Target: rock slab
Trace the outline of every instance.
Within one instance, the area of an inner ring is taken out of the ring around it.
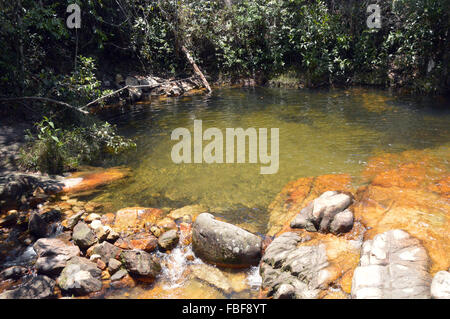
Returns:
[[[329,264],[327,259],[326,248],[324,244],[297,247],[298,244],[304,241],[298,234],[291,232],[287,232],[278,237],[267,247],[260,266],[260,273],[262,277],[262,288],[268,290],[268,296],[283,299],[309,299],[318,298],[321,286],[328,277],[328,273],[326,269]]]
[[[430,298],[430,290],[431,278],[428,272],[430,261],[425,249],[421,244],[419,240],[411,236],[406,232],[402,230],[396,229],[377,235],[371,240],[365,241],[363,245],[361,254],[360,265],[355,269],[352,282],[352,297],[358,299],[425,299]]]

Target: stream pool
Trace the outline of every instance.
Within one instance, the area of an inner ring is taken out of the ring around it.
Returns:
[[[117,126],[122,134],[135,138],[138,146],[136,151],[124,163],[132,168],[132,176],[125,181],[105,188],[91,197],[94,201],[103,203],[112,211],[131,206],[161,207],[176,208],[191,204],[200,204],[206,206],[217,215],[232,223],[252,225],[253,230],[264,233],[267,222],[267,206],[286,183],[301,177],[340,173],[349,173],[357,184],[360,180],[360,174],[371,156],[386,152],[393,153],[413,149],[435,148],[450,144],[450,111],[448,100],[411,97],[398,97],[382,90],[360,88],[321,90],[305,90],[258,88],[236,88],[232,89],[217,89],[210,95],[169,98],[157,98],[152,101],[105,112],[102,117]],[[182,126],[193,132],[194,120],[202,120],[203,130],[214,127],[224,132],[228,128],[279,128],[279,169],[276,174],[264,175],[260,173],[261,163],[207,164],[175,164],[171,158],[171,150],[178,141],[171,140],[172,131]],[[450,154],[444,154],[448,160]]]

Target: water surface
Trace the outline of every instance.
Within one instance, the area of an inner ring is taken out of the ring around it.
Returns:
[[[232,223],[250,225],[257,231],[264,232],[267,221],[266,208],[286,183],[301,177],[343,173],[353,175],[356,185],[359,181],[359,175],[370,157],[383,152],[397,152],[413,149],[435,148],[450,142],[450,114],[448,104],[445,100],[394,97],[385,91],[355,88],[317,91],[284,89],[255,88],[251,89],[225,89],[215,90],[212,95],[159,99],[151,103],[135,105],[121,110],[110,111],[103,116],[112,123],[117,124],[122,134],[136,138],[138,149],[125,163],[133,169],[132,177],[123,182],[105,189],[91,199],[105,203],[112,210],[130,206],[167,207],[172,208],[192,204],[202,204]],[[171,133],[175,128],[184,127],[193,132],[193,119],[203,120],[203,130],[212,127],[220,128],[225,135],[225,128],[279,128],[280,161],[278,173],[271,175],[260,175],[260,164],[174,164],[171,159],[171,150],[176,141],[171,141]]]

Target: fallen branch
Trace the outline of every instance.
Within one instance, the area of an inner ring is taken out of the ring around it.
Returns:
[[[194,70],[195,73],[199,76],[207,90],[208,90],[208,94],[209,93],[213,92],[209,84],[204,75],[192,57],[192,56],[187,48],[182,44],[181,47],[182,52],[184,53],[187,59],[192,66]],[[176,36],[177,35],[177,31],[174,26],[170,23],[169,15],[167,13],[162,7],[158,0],[158,6],[160,11],[168,23],[168,24]]]
[[[5,98],[0,98],[0,102],[25,101],[23,100],[34,100],[47,102],[63,106],[85,114],[89,114],[89,112],[82,110],[81,109],[64,102],[59,101],[49,98],[43,97],[31,96],[29,97],[25,97]]]
[[[50,98],[33,96],[27,97],[2,98],[0,98],[0,102],[8,102],[30,100],[34,100],[52,103],[54,104],[61,105],[74,110],[80,112],[84,114],[89,114],[89,112],[85,110],[88,107],[97,103],[102,100],[121,92],[126,89],[133,88],[147,88],[152,89],[164,85],[180,81],[190,80],[193,77],[189,77],[189,78],[167,81],[155,84],[149,85],[138,85],[134,86],[130,85],[127,85],[117,90],[90,102],[85,105],[81,107],[76,107],[64,102],[56,100]]]
[[[88,107],[97,103],[102,100],[119,93],[124,90],[126,89],[135,88],[147,88],[151,89],[167,84],[173,83],[175,82],[188,80],[192,78],[193,77],[189,77],[189,78],[175,80],[162,82],[160,83],[149,85],[137,85],[133,86],[131,85],[127,85],[115,91],[108,94],[88,103],[80,108],[80,110],[83,110]]]
[[[186,56],[186,57],[191,65],[192,65],[195,73],[200,77],[202,81],[209,93],[213,92],[208,82],[198,66],[197,65],[191,55],[187,49],[183,44],[181,47],[181,49]]]

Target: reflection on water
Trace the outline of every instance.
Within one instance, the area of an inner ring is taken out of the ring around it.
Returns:
[[[450,141],[450,113],[442,100],[438,106],[435,100],[417,100],[413,98],[396,98],[383,91],[360,89],[316,91],[256,88],[258,89],[218,89],[210,96],[197,96],[163,100],[135,106],[106,116],[109,121],[117,124],[123,134],[137,138],[138,150],[126,164],[133,168],[133,176],[125,182],[108,188],[95,196],[93,200],[106,203],[114,210],[128,206],[177,207],[195,203],[207,206],[231,222],[252,224],[262,233],[267,222],[265,208],[287,182],[301,177],[335,173],[350,173],[358,183],[360,173],[370,156],[382,152],[397,152],[409,149],[419,149],[439,146]],[[260,164],[173,164],[170,155],[172,147],[176,142],[170,139],[171,131],[178,127],[185,127],[192,131],[194,119],[203,120],[203,130],[215,126],[223,131],[228,127],[280,128],[280,167],[278,173],[273,175],[260,175]]]

